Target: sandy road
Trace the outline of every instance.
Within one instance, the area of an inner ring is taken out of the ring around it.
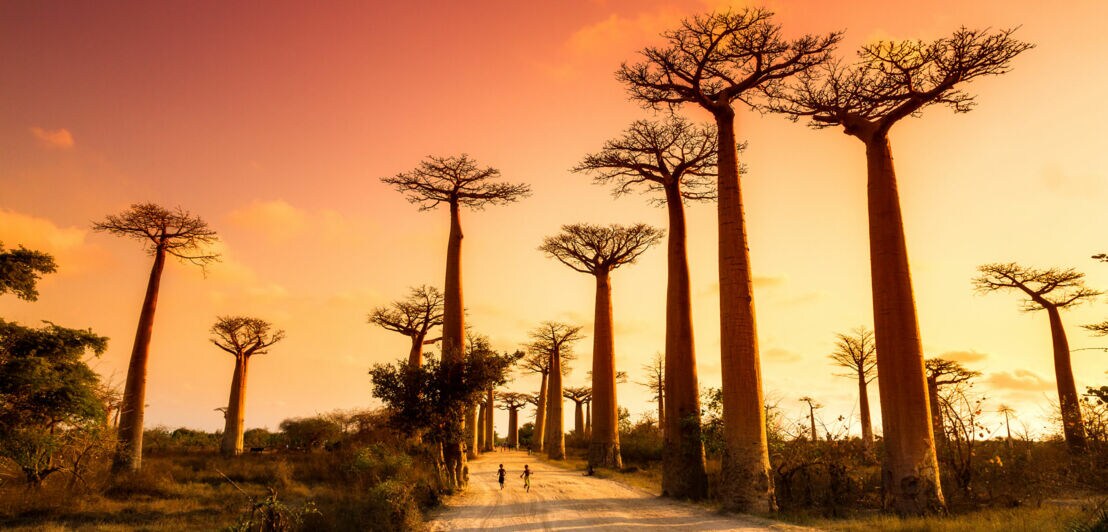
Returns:
[[[696,506],[664,499],[613,481],[584,476],[581,472],[562,469],[544,463],[524,452],[499,452],[486,454],[470,463],[470,485],[466,492],[449,500],[446,508],[437,514],[431,524],[433,530],[477,531],[588,530],[659,530],[674,531],[697,530],[701,531],[740,530],[800,530],[794,527],[760,519],[718,515]],[[533,470],[531,493],[525,492],[520,474],[525,463]],[[501,462],[508,472],[506,485],[502,491],[498,486],[496,471]]]

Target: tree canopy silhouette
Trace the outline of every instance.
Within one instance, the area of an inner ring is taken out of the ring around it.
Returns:
[[[835,349],[829,356],[836,365],[848,369],[848,373],[839,375],[856,379],[859,389],[860,418],[862,433],[862,440],[867,453],[872,452],[874,441],[867,385],[877,377],[876,347],[874,341],[873,332],[863,326],[855,329],[846,334],[842,333],[837,334]]]
[[[246,385],[249,360],[254,356],[268,353],[268,348],[285,338],[285,331],[275,330],[269,322],[261,319],[243,316],[220,316],[212,327],[210,341],[219,348],[235,357],[235,365],[225,418],[225,425],[220,451],[225,454],[236,455],[243,453],[243,427],[245,411]]]
[[[423,345],[436,340],[427,338],[430,330],[443,324],[443,295],[436,287],[423,285],[418,287],[411,288],[408,296],[405,300],[392,302],[389,306],[376,307],[368,318],[370,323],[407,336],[411,339],[411,347],[409,355],[409,364],[421,365],[423,355]]]
[[[38,297],[37,284],[42,275],[56,272],[56,265],[53,257],[46,253],[27,249],[20,245],[18,249],[8,250],[4,249],[3,243],[0,243],[0,295],[11,292],[21,299],[28,301],[36,301]]]

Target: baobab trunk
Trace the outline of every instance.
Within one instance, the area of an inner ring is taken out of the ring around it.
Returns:
[[[496,443],[495,438],[494,421],[495,403],[494,390],[490,388],[487,393],[486,399],[487,407],[486,416],[484,421],[485,435],[485,445],[483,448],[484,451],[489,452],[493,451]]]
[[[664,383],[664,379],[659,379],[658,392],[658,426],[660,430],[664,431],[666,426],[665,421],[666,421],[665,414]]]
[[[592,399],[598,407],[590,440],[588,459],[589,465],[596,467],[622,468],[618,430],[618,408],[615,385],[614,339],[612,332],[612,314],[610,277],[606,271],[596,275],[596,289],[592,378]]]
[[[535,424],[532,434],[531,449],[536,452],[543,452],[545,445],[546,423],[546,415],[549,373],[544,373],[541,377],[541,382],[539,395],[536,410]]]
[[[488,403],[484,401],[480,403],[478,411],[477,436],[477,449],[482,452],[485,452],[488,446],[487,433],[486,426],[488,418]]]
[[[889,142],[885,132],[877,132],[867,140],[868,208],[872,293],[874,324],[885,449],[882,477],[884,505],[903,515],[945,512],[945,503],[940,486],[934,436],[927,392],[923,357],[895,174]]]
[[[160,286],[160,280],[166,260],[166,250],[163,243],[155,249],[155,258],[148,281],[148,285],[139,319],[127,374],[124,394],[121,402],[117,436],[118,442],[112,465],[112,473],[135,472],[141,469],[146,376],[150,344]]]
[[[236,361],[227,410],[225,414],[225,427],[221,445],[221,452],[226,455],[237,455],[243,453],[243,429],[247,370],[249,358],[238,354]]]
[[[574,428],[575,435],[579,439],[584,437],[584,423],[583,402],[575,401]]]
[[[459,205],[453,201],[450,205],[450,226],[444,287],[444,317],[442,329],[442,349],[444,362],[461,363],[464,357],[464,312],[461,276],[461,250],[463,235],[460,223]],[[452,487],[463,487],[466,482],[466,457],[463,451],[463,441],[452,437],[450,441],[443,442],[443,456],[447,471],[448,481]],[[465,408],[457,412],[457,422],[464,428],[464,418]]]
[[[465,433],[466,455],[466,459],[475,459],[479,456],[478,441],[479,437],[482,432],[480,424],[480,417],[478,414],[478,408],[476,404],[471,404],[466,407],[465,414]]]
[[[867,385],[864,371],[859,370],[858,378],[859,388],[860,419],[861,423],[862,440],[864,452],[868,455],[872,455],[874,444],[874,437],[873,433]]]
[[[417,335],[412,338],[412,343],[409,356],[409,365],[415,367],[422,367],[423,353],[424,335]]]
[[[938,392],[938,387],[937,378],[931,377],[925,377],[927,388],[932,427],[932,432],[936,442],[942,441],[946,440],[945,426],[942,416],[942,409]]]
[[[591,439],[592,427],[592,423],[591,406],[592,402],[591,400],[585,403],[585,417],[586,415],[585,428],[586,436]]]
[[[725,448],[722,457],[721,498],[726,508],[742,511],[776,511],[775,493],[770,472],[763,396],[748,245],[743,208],[733,110],[729,106],[715,113],[718,135],[718,202],[722,396]],[[678,398],[669,389],[671,382],[667,377],[667,425],[680,428],[699,412],[685,398]],[[695,481],[689,483],[679,495],[702,498],[706,490],[702,447],[697,458],[692,454],[675,467],[696,468]],[[696,370],[680,366],[672,367],[667,359],[667,376],[671,371]],[[695,432],[699,441],[699,420]]]
[[[547,395],[549,402],[547,416],[547,454],[550,459],[565,460],[563,397],[562,373],[561,368],[562,361],[559,351],[556,347],[551,354],[550,375],[549,389]]]
[[[817,431],[816,426],[814,415],[814,408],[810,407],[810,422],[812,442],[817,442],[819,439]]]
[[[514,408],[509,410],[509,428],[507,438],[507,444],[510,449],[514,449],[518,448],[518,410]]]
[[[1063,422],[1064,437],[1071,452],[1083,452],[1087,447],[1086,437],[1079,400],[1072,371],[1069,345],[1057,307],[1050,305],[1045,307],[1048,314],[1051,331],[1054,363],[1060,408]]]

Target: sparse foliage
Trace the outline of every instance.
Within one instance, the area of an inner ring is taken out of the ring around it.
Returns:
[[[422,363],[422,346],[436,340],[427,338],[430,330],[441,325],[443,321],[443,295],[436,287],[424,285],[410,289],[409,295],[405,300],[392,302],[388,307],[376,307],[369,317],[369,322],[388,330],[410,337],[412,345],[409,355],[409,363],[417,365]]]

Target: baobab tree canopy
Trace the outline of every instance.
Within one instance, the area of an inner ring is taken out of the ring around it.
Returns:
[[[615,224],[604,226],[585,224],[563,225],[560,234],[545,238],[539,249],[554,258],[578,272],[592,274],[606,273],[625,264],[632,263],[652,245],[659,241],[664,235],[663,231],[645,224],[626,226]]]
[[[490,167],[481,167],[465,153],[458,156],[428,156],[415,169],[382,179],[384,183],[391,185],[406,196],[410,203],[419,204],[420,210],[430,210],[442,203],[464,206],[479,210],[490,204],[498,205],[511,203],[530,195],[530,186],[526,184],[498,183],[493,181],[500,178],[500,170]]]
[[[212,262],[219,260],[220,256],[208,248],[218,240],[217,233],[200,218],[179,207],[171,210],[152,203],[132,204],[130,209],[120,214],[108,215],[104,221],[94,224],[93,230],[131,238],[141,241],[148,252],[154,256],[160,249],[181,260],[203,267]]]
[[[829,356],[836,365],[850,369],[850,373],[842,375],[855,378],[863,373],[865,382],[869,382],[877,377],[876,347],[873,337],[873,331],[869,330],[864,327],[860,327],[853,330],[848,334],[836,334],[836,340],[835,349]]]
[[[403,300],[394,302],[389,305],[375,308],[368,318],[369,322],[390,330],[409,336],[420,334],[425,335],[431,328],[441,325],[443,317],[443,297],[441,292],[435,287],[424,285],[423,286],[411,288],[408,297]]]
[[[1064,308],[1082,303],[1103,293],[1089,288],[1084,283],[1085,275],[1071,268],[1062,269],[1058,268],[1040,269],[1024,267],[1014,263],[984,264],[977,269],[982,274],[973,280],[974,288],[981,294],[1003,290],[1017,290],[1025,296],[1021,309],[1030,312],[1050,307]]]
[[[222,350],[237,356],[248,356],[267,354],[266,349],[285,338],[285,332],[281,330],[275,330],[269,322],[261,319],[243,316],[220,316],[210,330],[213,337],[209,340]]]

